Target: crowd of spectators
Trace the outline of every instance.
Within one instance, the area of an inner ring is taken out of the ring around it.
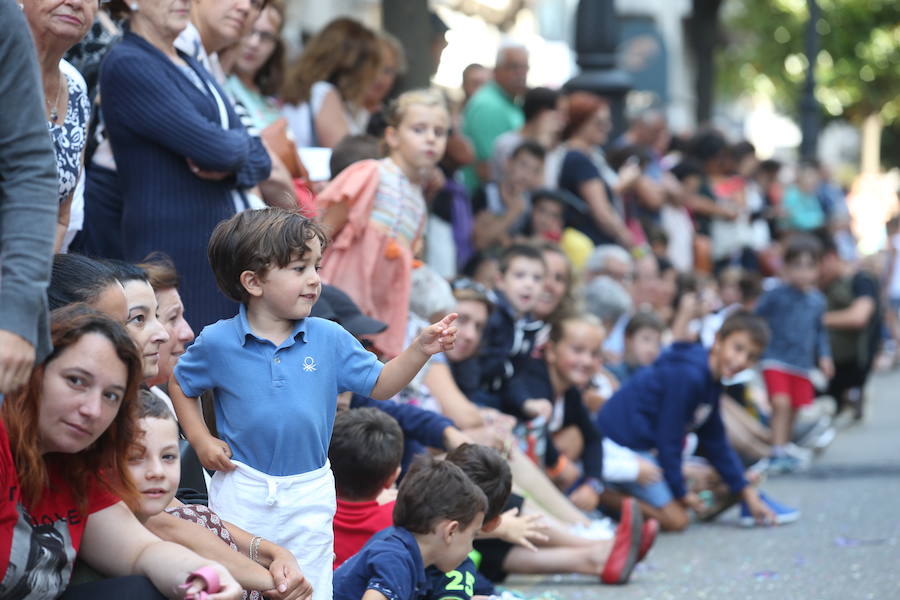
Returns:
[[[821,164],[760,160],[753,145],[708,127],[673,133],[662,105],[633,109],[616,137],[608,100],[592,92],[528,87],[529,53],[522,45],[503,43],[492,66],[471,64],[460,74],[461,89],[395,90],[406,69],[405,49],[395,37],[346,16],[324,26],[295,58],[287,56],[284,0],[23,0],[0,0],[0,20],[10,32],[0,42],[0,351],[0,478],[8,492],[0,507],[0,598],[178,597],[370,600],[491,596],[510,573],[583,573],[610,585],[626,583],[661,531],[679,531],[738,505],[740,525],[790,524],[801,512],[761,492],[766,477],[803,471],[832,442],[842,421],[863,419],[866,383],[885,341],[900,338],[900,222],[888,222],[888,251],[873,259],[858,256],[844,195]],[[430,50],[436,72],[448,27],[432,12]]]

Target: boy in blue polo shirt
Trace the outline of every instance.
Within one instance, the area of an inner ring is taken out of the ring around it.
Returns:
[[[205,468],[216,470],[209,488],[210,506],[224,519],[290,549],[313,586],[315,600],[330,600],[333,544],[332,521],[336,505],[334,481],[327,459],[338,394],[346,390],[377,399],[387,399],[401,390],[433,354],[452,348],[456,336],[455,313],[423,330],[409,348],[384,366],[337,323],[308,316],[320,293],[319,265],[326,238],[320,226],[294,212],[272,208],[242,212],[219,224],[209,240],[208,255],[218,286],[229,297],[242,303],[238,316],[207,326],[179,361],[168,389],[180,423]],[[206,390],[213,390],[218,439],[210,434],[195,399]]]
[[[416,600],[430,589],[426,568],[433,566],[445,573],[456,569],[469,555],[476,532],[482,527],[487,504],[486,496],[459,467],[447,461],[438,461],[424,455],[414,463],[400,485],[393,515],[394,526],[384,530],[371,539],[360,551],[345,562],[334,573],[334,600]]]

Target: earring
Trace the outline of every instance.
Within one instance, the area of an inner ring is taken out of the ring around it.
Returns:
[[[138,2],[131,2],[129,5],[129,7],[132,12],[137,12],[139,9],[139,5],[136,3]]]

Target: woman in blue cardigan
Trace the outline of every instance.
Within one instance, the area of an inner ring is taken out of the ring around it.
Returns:
[[[270,176],[271,162],[260,140],[250,136],[241,124],[225,94],[205,69],[191,58],[175,49],[174,40],[189,22],[189,3],[142,0],[130,4],[129,28],[121,42],[110,51],[103,64],[100,79],[104,117],[118,170],[118,184],[124,203],[120,230],[107,232],[111,236],[120,236],[124,258],[135,263],[154,250],[167,253],[187,283],[181,293],[194,330],[234,314],[238,308],[217,290],[206,256],[207,239],[218,222],[249,206],[245,191]]]

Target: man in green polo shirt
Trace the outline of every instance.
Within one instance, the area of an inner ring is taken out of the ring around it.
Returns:
[[[524,122],[524,115],[517,101],[527,88],[528,54],[524,47],[516,45],[506,45],[499,50],[494,71],[494,80],[482,86],[472,97],[466,105],[463,115],[463,133],[472,141],[475,151],[475,164],[466,168],[464,172],[466,186],[471,194],[479,184],[490,181],[489,161],[492,155],[496,138],[508,131],[520,129]]]

